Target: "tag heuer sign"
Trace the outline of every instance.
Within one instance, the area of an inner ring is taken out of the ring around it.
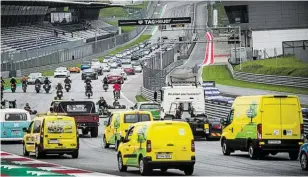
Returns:
[[[127,26],[144,25],[155,25],[174,24],[178,24],[191,23],[191,17],[180,17],[176,18],[166,18],[150,19],[146,19],[128,20],[118,20],[118,26]]]

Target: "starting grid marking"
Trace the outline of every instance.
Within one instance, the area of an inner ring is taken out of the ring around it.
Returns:
[[[1,164],[1,168],[5,168],[10,170],[19,169],[31,168],[31,170],[27,171],[27,174],[32,173],[30,174],[35,174],[38,176],[44,175],[48,175],[48,173],[53,174],[57,173],[57,174],[74,176],[79,177],[101,176],[116,176],[103,173],[98,173],[86,170],[63,166],[51,163],[41,161],[16,155],[2,151],[0,151],[0,153],[1,159],[5,160],[11,163],[17,165],[9,165]],[[33,171],[33,168],[43,171]],[[1,176],[6,176],[5,174],[1,174]]]

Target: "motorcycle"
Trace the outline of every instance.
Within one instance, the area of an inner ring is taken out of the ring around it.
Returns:
[[[63,96],[63,94],[62,90],[57,90],[57,96],[60,101]]]
[[[40,84],[36,84],[35,87],[36,93],[39,93],[41,88],[41,85]]]
[[[51,85],[50,84],[46,84],[45,83],[44,88],[47,94],[48,92],[49,94],[50,88],[51,90]]]
[[[100,107],[99,110],[99,115],[110,115],[111,114],[106,107]]]
[[[90,98],[92,95],[92,93],[90,89],[87,89],[85,93],[86,96],[90,99]]]
[[[115,91],[114,98],[115,99],[120,99],[120,91]]]
[[[71,85],[69,84],[65,84],[65,88],[68,93],[71,87]]]
[[[12,93],[15,93],[16,89],[16,84],[11,84],[11,89]]]
[[[104,84],[103,87],[103,88],[105,91],[106,92],[108,90],[109,86],[108,84]]]
[[[24,93],[26,92],[27,88],[27,84],[23,83],[25,84],[22,84],[22,89]]]

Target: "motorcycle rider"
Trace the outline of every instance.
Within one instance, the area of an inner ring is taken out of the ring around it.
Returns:
[[[63,88],[62,84],[59,82],[56,87],[57,92],[60,91],[62,92]]]
[[[115,98],[115,94],[118,90],[119,94],[121,89],[120,81],[116,82],[118,83],[115,83],[113,87],[114,89],[113,94],[114,92],[114,96]]]
[[[86,80],[83,82],[87,84],[87,83],[91,83],[92,82],[90,78],[91,77],[86,77]]]
[[[86,94],[88,90],[89,92],[90,90],[91,96],[93,95],[91,83],[89,82],[85,84],[87,85],[85,87],[86,91]],[[91,81],[91,80],[90,79],[90,81]]]
[[[16,86],[17,81],[16,80],[13,76],[10,81],[11,84]]]
[[[4,79],[1,77],[1,101],[3,97],[3,95],[4,86],[5,82]]]
[[[29,103],[26,103],[26,104],[24,108],[26,111],[30,112],[31,110],[31,106],[30,108]]]
[[[41,85],[41,82],[39,78],[37,78],[34,83],[35,83],[36,86],[37,84],[40,85]]]
[[[22,85],[27,85],[27,79],[24,75],[21,80]]]
[[[108,80],[106,76],[105,76],[103,80],[104,85],[108,84]]]
[[[49,85],[51,82],[48,78],[47,76],[44,81],[45,86],[47,83]]]
[[[120,104],[117,98],[115,98],[113,104],[114,108],[116,105],[120,105]]]
[[[69,84],[69,86],[72,82],[69,78],[67,75],[64,81],[65,84]]]
[[[100,97],[100,99],[97,103],[98,106],[99,104],[99,108],[103,108],[103,109],[108,107],[108,105],[105,99],[103,98],[105,97]]]

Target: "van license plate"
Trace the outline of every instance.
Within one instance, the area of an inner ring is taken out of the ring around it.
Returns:
[[[159,159],[171,159],[172,157],[172,155],[170,154],[157,154],[156,158]]]
[[[18,130],[12,130],[12,134],[15,135],[20,135],[20,131]]]
[[[269,139],[268,144],[281,144],[281,141],[279,140],[270,140]]]
[[[49,144],[58,144],[60,142],[57,140],[49,140]]]

